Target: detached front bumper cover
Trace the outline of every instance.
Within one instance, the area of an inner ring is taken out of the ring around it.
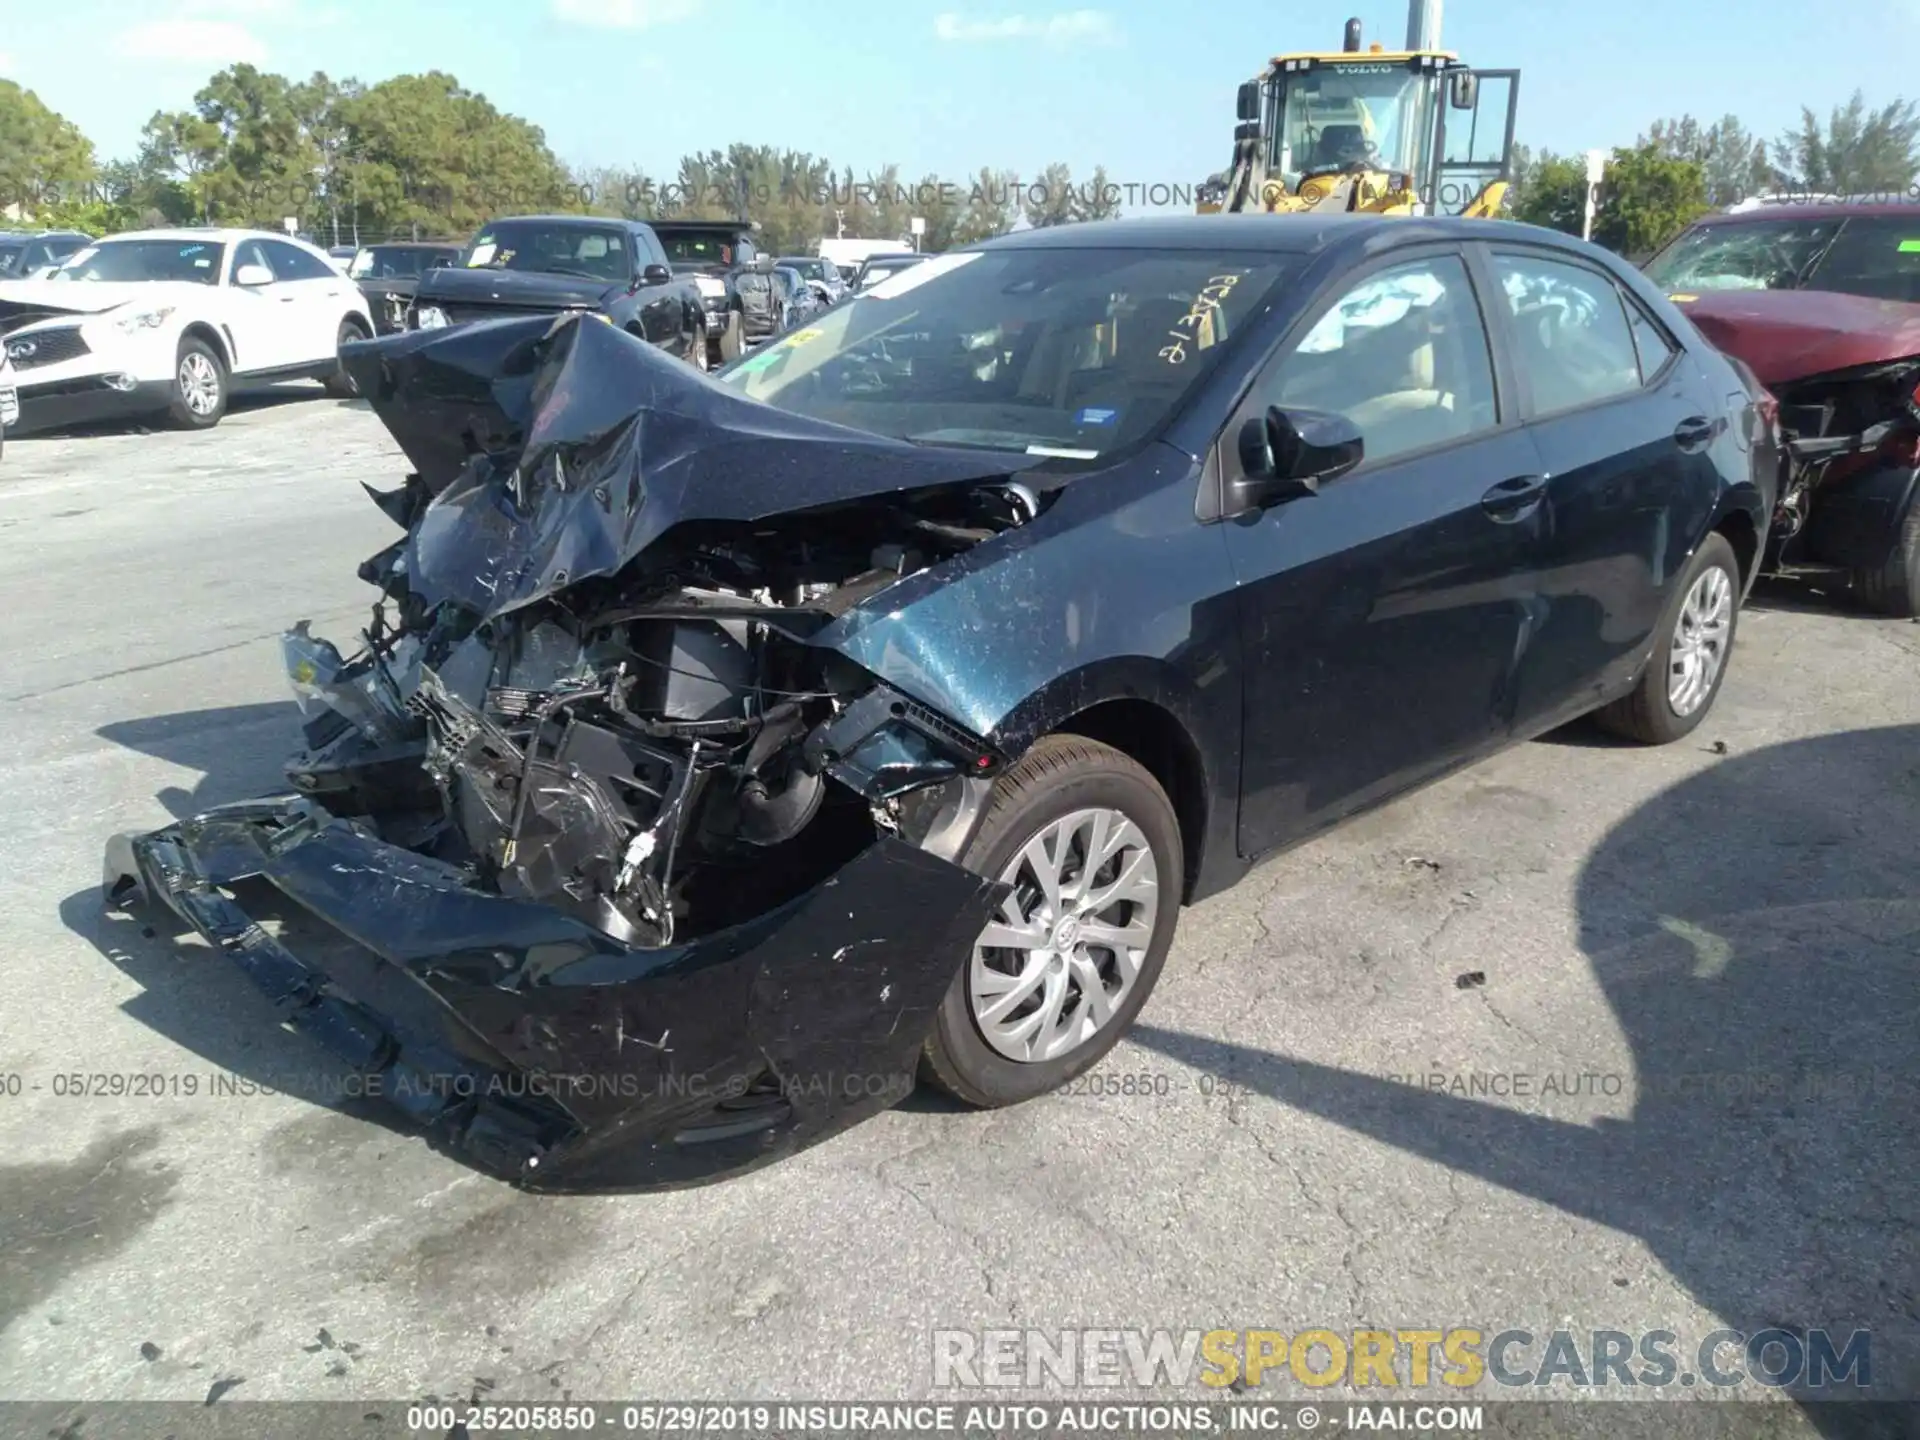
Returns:
[[[363,1092],[391,1100],[445,1148],[486,1172],[530,1189],[616,1191],[685,1185],[753,1168],[837,1132],[898,1101],[912,1086],[920,1047],[958,964],[1005,890],[897,837],[884,836],[811,891],[744,924],[664,949],[629,949],[558,909],[477,889],[462,871],[388,842],[297,797],[230,805],[143,836],[116,836],[107,847],[105,890],[110,909],[166,909],[240,966],[297,1029],[320,1042],[364,1077]],[[325,945],[325,964],[304,960],[264,924],[246,882],[261,882],[351,943]]]

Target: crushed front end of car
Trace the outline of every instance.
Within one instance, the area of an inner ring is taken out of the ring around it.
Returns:
[[[838,643],[865,607],[893,608],[903,579],[974,562],[1046,508],[1007,456],[907,445],[759,406],[605,325],[575,318],[497,321],[350,346],[346,365],[417,471],[375,501],[406,533],[360,570],[384,595],[351,657],[297,624],[282,642],[306,732],[287,796],[229,806],[108,847],[105,888],[114,908],[161,907],[237,962],[286,1013],[458,1154],[527,1188],[609,1190],[689,1183],[751,1167],[842,1129],[906,1094],[937,1004],[1005,890],[956,864],[1005,759],[987,742],[849,659]],[[268,912],[279,906],[329,935],[317,961]]]

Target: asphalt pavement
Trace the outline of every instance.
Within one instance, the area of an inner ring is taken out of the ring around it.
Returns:
[[[396,535],[359,486],[397,484],[405,465],[365,409],[299,386],[237,407],[212,434],[112,432],[15,440],[0,465],[0,923],[11,937],[0,1020],[0,1396],[44,1400],[245,1398],[928,1397],[936,1391],[936,1331],[1329,1329],[1674,1332],[1683,1358],[1716,1330],[1871,1331],[1874,1390],[1920,1397],[1917,1105],[1920,1092],[1920,629],[1788,587],[1766,587],[1743,615],[1730,679],[1702,730],[1659,751],[1616,744],[1581,726],[1520,747],[1276,860],[1186,915],[1163,978],[1130,1039],[1077,1091],[982,1115],[922,1096],[790,1161],[721,1185],[638,1198],[533,1198],[484,1178],[343,1100],[343,1076],[223,961],[104,916],[97,895],[104,838],[274,788],[297,731],[274,640],[291,620],[350,637],[373,600],[353,569]],[[94,1094],[80,1075],[146,1075],[145,1094]],[[1576,1393],[1482,1380],[1478,1397]],[[1270,1394],[1312,1395],[1283,1365],[1266,1377]],[[1512,1369],[1539,1367],[1540,1344],[1511,1351]]]

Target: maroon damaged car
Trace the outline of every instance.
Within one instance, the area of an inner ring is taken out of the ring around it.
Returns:
[[[1769,569],[1843,577],[1865,606],[1903,618],[1920,614],[1920,319],[1920,205],[1808,202],[1705,217],[1648,260],[1644,269],[1716,347],[1745,363],[1776,398],[1788,456],[1769,549]]]

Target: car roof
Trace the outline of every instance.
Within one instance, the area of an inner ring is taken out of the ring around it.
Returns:
[[[750,219],[721,219],[715,220],[675,219],[646,222],[659,231],[722,230],[740,232],[751,232],[756,228]]]
[[[102,242],[135,240],[148,241],[201,241],[230,242],[248,239],[270,239],[298,245],[325,254],[316,246],[286,233],[260,229],[216,227],[193,228],[183,227],[121,232],[102,238]]]
[[[496,224],[531,222],[560,225],[630,228],[641,223],[614,216],[603,216],[572,214],[523,214],[496,216],[479,227],[482,231]]]
[[[1920,221],[1920,202],[1839,200],[1830,201],[1806,199],[1757,206],[1749,209],[1723,212],[1703,216],[1693,224],[1736,224],[1797,218],[1886,216],[1911,218]]]
[[[0,240],[23,240],[74,237],[86,239],[94,238],[82,231],[62,228],[24,231],[0,230]]]

